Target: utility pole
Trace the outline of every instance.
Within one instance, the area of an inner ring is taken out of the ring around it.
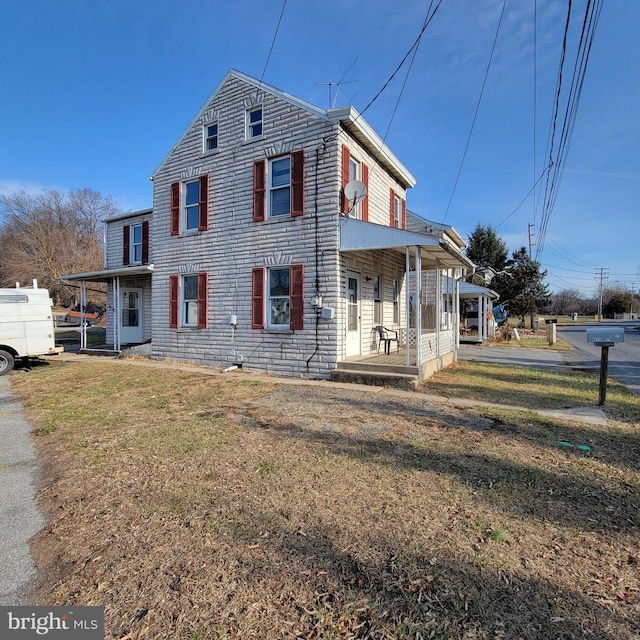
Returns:
[[[532,260],[532,248],[533,244],[534,244],[532,240],[534,224],[532,223],[528,223],[528,238],[529,256]],[[532,308],[530,316],[530,325],[533,332],[534,326],[534,322],[535,310]]]
[[[598,314],[598,321],[602,321],[603,297],[603,289],[604,281],[608,278],[608,274],[609,268],[600,267],[602,268],[596,269],[596,279],[598,279],[598,271],[599,273],[599,291]]]

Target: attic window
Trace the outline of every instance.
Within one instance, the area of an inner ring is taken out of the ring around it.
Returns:
[[[263,117],[262,106],[259,106],[247,111],[247,127],[246,131],[247,139],[253,139],[262,136],[263,128]]]
[[[217,150],[218,148],[218,126],[217,122],[213,121],[208,123],[204,125],[203,135],[204,141],[204,151],[205,153]]]

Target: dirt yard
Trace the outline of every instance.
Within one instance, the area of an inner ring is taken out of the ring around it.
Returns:
[[[514,412],[506,419],[477,411],[445,409],[413,393],[393,396],[324,387],[284,386],[201,375],[197,373],[111,364],[63,363],[13,378],[13,390],[21,396],[36,434],[37,454],[45,464],[39,500],[49,522],[32,544],[40,576],[30,597],[42,605],[105,605],[107,638],[242,639],[298,638],[527,639],[575,639],[630,640],[640,635],[640,442],[637,428],[617,422],[606,427],[556,422],[529,412]],[[589,451],[564,447],[563,442],[588,445]]]

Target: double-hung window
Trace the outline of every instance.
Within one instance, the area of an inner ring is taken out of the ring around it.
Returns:
[[[399,283],[397,279],[392,279],[392,289],[393,311],[393,324],[398,325],[400,321],[399,304]]]
[[[286,215],[290,215],[291,211],[291,160],[290,156],[287,156],[270,161],[269,166],[269,207],[268,216],[273,217]]]
[[[253,221],[264,221],[266,217],[274,218],[289,216],[296,217],[304,214],[304,151],[297,151],[289,155],[281,156],[267,160],[259,160],[254,163],[253,188]]]
[[[144,221],[141,223],[123,226],[123,265],[138,265],[148,263],[149,259],[148,253],[149,249],[149,221]]]
[[[246,139],[249,140],[262,136],[263,130],[263,113],[262,106],[258,106],[247,111],[246,116]]]
[[[393,226],[396,228],[400,228],[402,219],[402,207],[401,198],[396,195],[394,197],[394,211],[393,209],[394,217],[394,222]]]
[[[204,154],[218,149],[218,123],[214,121],[215,122],[210,122],[204,125],[203,135],[204,145]]]
[[[186,189],[183,216],[183,224],[182,226],[185,231],[196,230],[198,229],[200,198],[200,183],[198,179],[185,184]]]
[[[137,224],[131,226],[131,262],[134,264],[142,264],[142,224]]]
[[[206,272],[170,276],[169,290],[169,325],[173,328],[183,327],[198,328],[206,328],[208,312],[208,276]]]
[[[361,181],[362,172],[361,163],[350,155],[349,162],[349,181],[353,181],[356,180]],[[358,219],[362,219],[362,210],[360,201],[355,203],[351,202],[349,206],[350,215],[354,218]]]
[[[384,324],[383,322],[382,305],[382,281],[380,275],[374,275],[373,278],[373,290],[374,312],[374,325],[380,325]]]
[[[395,228],[406,229],[406,202],[403,198],[396,194],[392,188],[390,191],[390,226]]]
[[[303,283],[304,269],[302,264],[266,268],[260,267],[253,269],[252,278],[252,328],[281,329],[303,329],[303,296],[304,288]]]
[[[170,229],[171,235],[179,235],[186,232],[205,231],[208,227],[208,208],[209,182],[208,175],[203,175],[196,179],[171,184],[170,206],[171,212],[171,220]]]

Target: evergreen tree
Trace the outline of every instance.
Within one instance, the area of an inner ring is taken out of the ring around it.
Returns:
[[[471,260],[479,267],[487,267],[492,269],[497,273],[501,271],[505,268],[508,257],[508,248],[506,244],[497,234],[490,224],[485,227],[479,223],[470,236],[466,252],[467,257]]]
[[[518,250],[513,252],[505,267],[505,276],[502,280],[501,302],[506,305],[510,315],[520,317],[523,322],[526,315],[550,305],[550,292],[544,281],[547,271],[541,271],[540,264],[530,257],[525,247],[522,247]]]

